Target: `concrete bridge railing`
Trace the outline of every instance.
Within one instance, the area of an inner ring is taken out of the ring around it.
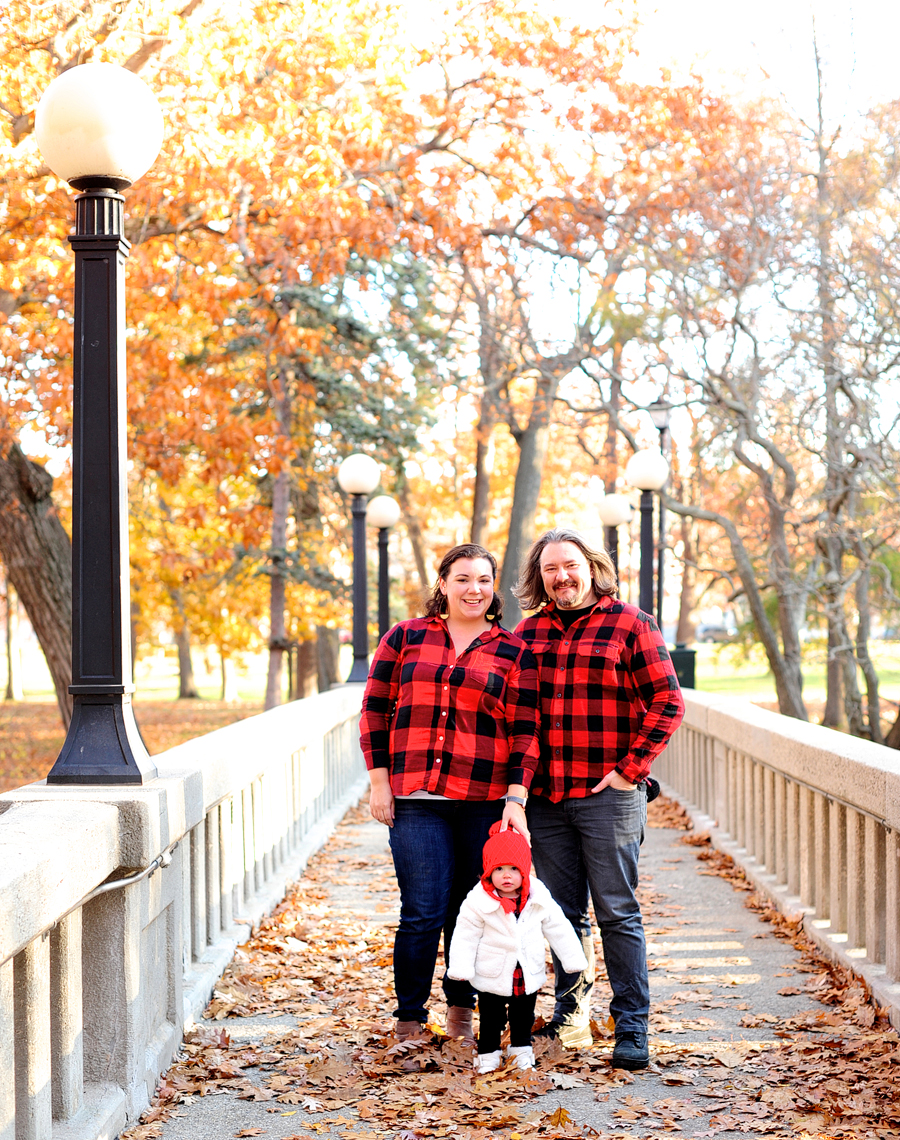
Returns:
[[[806,929],[825,951],[863,975],[880,1003],[890,1008],[894,1024],[900,1026],[900,752],[773,713],[741,700],[688,691],[684,723],[653,771],[676,798],[702,816],[698,824],[710,827],[715,843],[733,855],[752,879],[784,911],[803,914]]]
[[[157,758],[160,777],[141,789],[32,787],[0,796],[0,1140],[110,1140],[140,1114],[177,1049],[185,1024],[198,1018],[219,976],[255,921],[275,905],[341,814],[366,785],[356,736],[362,686],[349,686],[277,709],[183,745]],[[885,748],[764,711],[748,703],[688,691],[686,720],[654,771],[784,910],[802,912],[809,930],[825,949],[858,970],[900,1022],[900,755]]]
[[[274,906],[366,782],[357,729],[362,686],[347,686],[243,721],[157,756],[159,778],[140,788],[31,786],[0,796],[0,1140],[111,1140],[143,1110],[180,1043],[184,1025],[200,1016],[215,983],[254,923]]]

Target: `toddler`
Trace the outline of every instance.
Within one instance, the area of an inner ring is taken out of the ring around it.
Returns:
[[[531,874],[531,850],[523,835],[512,828],[502,832],[496,822],[483,849],[483,876],[462,903],[450,947],[448,977],[469,981],[478,992],[479,1021],[478,1052],[475,1062],[476,1073],[495,1071],[501,1064],[500,1039],[508,1018],[510,1029],[510,1044],[507,1053],[521,1070],[535,1067],[531,1033],[537,994],[546,977],[545,937],[567,972],[578,973],[588,966],[577,934],[543,883]]]

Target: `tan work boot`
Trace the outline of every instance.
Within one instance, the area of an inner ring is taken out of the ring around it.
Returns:
[[[446,1027],[446,1033],[448,1037],[455,1038],[462,1037],[467,1043],[474,1044],[475,1040],[472,1023],[473,1017],[473,1010],[465,1007],[449,1006],[447,1010]]]
[[[414,1020],[405,1021],[403,1020],[397,1020],[395,1028],[395,1035],[398,1041],[405,1041],[409,1039],[423,1035],[425,1028],[422,1022]]]

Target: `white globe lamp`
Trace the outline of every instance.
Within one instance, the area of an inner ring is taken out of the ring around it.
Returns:
[[[120,190],[130,186],[149,170],[158,155],[163,140],[164,124],[162,112],[151,90],[139,77],[123,68],[107,63],[90,63],[70,68],[52,81],[42,96],[35,115],[35,136],[46,163],[59,177],[79,189],[102,186]]]
[[[601,498],[597,505],[598,516],[605,527],[614,528],[628,521],[631,517],[632,507],[626,496],[618,493],[610,493]]]
[[[642,491],[658,491],[665,485],[669,474],[669,465],[662,453],[659,449],[650,448],[636,451],[629,460],[626,466],[624,475],[627,482],[632,486]]]
[[[338,483],[345,492],[352,495],[368,495],[377,487],[381,477],[380,467],[374,459],[362,453],[354,453],[343,460],[338,469]]]
[[[386,495],[380,495],[372,498],[367,505],[367,520],[369,524],[380,529],[387,529],[393,527],[399,520],[401,513],[400,504],[393,497]]]

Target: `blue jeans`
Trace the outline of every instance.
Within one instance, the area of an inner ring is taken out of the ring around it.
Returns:
[[[646,821],[646,795],[642,784],[629,792],[608,787],[598,794],[554,803],[541,796],[529,797],[527,813],[536,871],[573,925],[580,938],[589,966],[583,973],[565,973],[554,953],[556,1003],[553,1021],[585,1027],[589,1022],[594,973],[593,947],[588,903],[591,898],[602,939],[605,962],[612,994],[610,1009],[618,1035],[625,1032],[647,1032],[649,993],[645,937],[636,891],[638,883],[638,858]]]
[[[446,960],[460,905],[482,874],[482,851],[491,825],[502,817],[503,801],[476,801],[396,799],[394,824],[390,831],[390,846],[401,896],[400,920],[395,939],[393,961],[395,990],[398,1004],[393,1016],[401,1020],[427,1021],[427,1009],[442,930]],[[444,976],[443,989],[448,1004],[474,1009],[477,995],[469,983],[450,979]]]

